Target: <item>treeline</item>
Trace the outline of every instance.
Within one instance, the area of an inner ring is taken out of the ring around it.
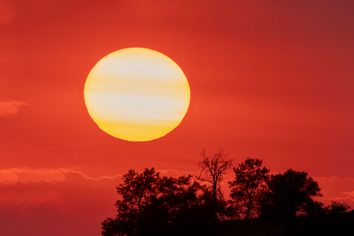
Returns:
[[[250,158],[233,167],[232,161],[221,151],[211,154],[202,151],[202,159],[199,164],[201,172],[199,176],[190,175],[177,177],[162,176],[154,168],[146,169],[141,173],[130,169],[122,178],[122,183],[117,187],[118,199],[115,205],[117,209],[117,214],[115,218],[107,218],[102,224],[102,236],[135,235],[233,235],[239,233],[243,235],[308,235],[329,234],[338,235],[351,229],[351,225],[354,224],[354,215],[346,204],[338,202],[325,206],[316,199],[321,196],[319,184],[305,172],[289,169],[283,173],[271,174],[269,169],[263,165],[263,160]],[[231,168],[233,172],[233,180],[229,181],[230,194],[227,201],[222,192],[221,184],[226,174]]]

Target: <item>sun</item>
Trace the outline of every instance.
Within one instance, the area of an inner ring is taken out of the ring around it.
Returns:
[[[114,137],[129,141],[150,141],[164,136],[176,128],[182,121],[188,109],[190,101],[190,87],[187,79],[181,68],[171,59],[165,55],[157,51],[145,48],[124,48],[107,55],[97,62],[90,72],[86,80],[84,88],[84,99],[89,114],[93,120],[101,130]]]

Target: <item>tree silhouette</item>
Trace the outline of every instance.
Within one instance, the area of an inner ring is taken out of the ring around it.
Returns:
[[[259,159],[248,158],[237,166],[233,168],[235,179],[229,182],[231,192],[230,196],[231,198],[230,202],[233,209],[238,209],[244,215],[245,219],[253,218],[258,216],[260,206],[260,202],[264,193],[266,189],[266,184],[269,178],[269,169],[263,166],[263,161]]]
[[[201,167],[200,179],[209,183],[210,187],[211,208],[215,215],[217,213],[218,209],[223,208],[223,196],[220,184],[228,170],[232,165],[232,160],[225,158],[228,156],[221,150],[213,154],[208,154],[204,149],[201,154],[202,158],[201,162],[199,163],[200,169]]]
[[[117,187],[117,191],[119,198],[116,203],[117,211],[117,215],[115,219],[108,218],[102,224],[102,235],[107,236],[124,234],[129,235],[141,235],[158,234],[170,227],[171,223],[177,221],[181,222],[180,216],[183,212],[200,207],[203,203],[199,196],[203,194],[205,187],[196,180],[193,179],[191,175],[178,177],[179,178],[169,177],[161,177],[159,173],[153,168],[149,169],[145,169],[142,174],[130,169],[123,177],[123,182]]]
[[[281,174],[272,175],[267,183],[268,187],[268,191],[264,195],[261,206],[261,213],[262,217],[267,217],[287,220],[295,218],[299,213],[307,214],[306,210],[307,206],[314,203],[312,197],[321,196],[319,187],[316,181],[313,180],[306,172],[302,172],[289,169],[289,170]]]
[[[326,214],[330,216],[334,216],[336,217],[342,215],[343,215],[349,211],[350,210],[350,206],[345,203],[336,201],[332,201],[330,205],[325,208],[325,210]]]
[[[354,220],[354,211],[349,211],[349,207],[345,203],[334,202],[325,207],[313,198],[320,195],[320,189],[317,183],[307,173],[290,169],[283,173],[269,176],[269,169],[263,166],[263,160],[248,158],[233,169],[234,179],[229,182],[231,202],[231,210],[237,208],[241,209],[242,219],[235,219],[239,212],[232,211],[233,219],[226,217],[225,201],[222,195],[220,184],[226,172],[231,166],[231,162],[222,151],[212,154],[202,151],[202,160],[199,164],[201,171],[199,178],[191,175],[176,177],[161,176],[154,168],[146,169],[141,173],[130,169],[122,178],[122,182],[117,186],[118,199],[116,203],[117,215],[113,218],[107,218],[102,224],[102,236],[122,236],[163,235],[177,236],[182,235],[268,235],[343,235],[339,232],[353,232],[352,227]],[[207,184],[199,181],[204,180]],[[254,218],[258,220],[249,220]]]
[[[115,204],[117,208],[117,216],[116,220],[111,219],[107,219],[103,224],[103,228],[110,233],[115,230],[118,232],[133,234],[136,233],[138,221],[145,207],[151,204],[158,196],[158,182],[160,178],[159,174],[152,168],[150,169],[145,169],[143,173],[139,173],[133,170],[129,170],[123,177],[123,183],[119,184],[117,188],[117,192],[120,197]],[[113,235],[111,234],[102,234],[105,235]]]

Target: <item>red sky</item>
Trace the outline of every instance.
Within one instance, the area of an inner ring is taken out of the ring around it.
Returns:
[[[221,146],[236,163],[250,156],[264,159],[266,165],[276,173],[291,168],[306,171],[321,184],[324,201],[343,200],[354,206],[354,27],[354,4],[351,0],[333,1],[178,1],[171,3],[167,1],[31,0],[0,0],[0,231],[3,236],[15,235],[44,236],[50,231],[52,236],[99,235],[101,221],[106,217],[114,214],[115,187],[121,174],[130,168],[139,169],[153,166],[165,173],[173,175],[197,172],[200,149],[205,148],[211,152]],[[145,143],[131,143],[112,138],[98,129],[88,115],[83,98],[83,88],[86,76],[95,63],[106,54],[121,48],[138,46],[150,48],[168,55],[183,69],[189,80],[191,88],[191,105],[185,119],[177,129],[162,139]]]

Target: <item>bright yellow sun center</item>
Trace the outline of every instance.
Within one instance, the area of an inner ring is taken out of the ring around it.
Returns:
[[[190,97],[190,88],[186,77],[178,65],[168,57],[156,51],[144,48],[126,48],[114,52],[102,58],[93,68],[90,72],[85,83],[84,94],[85,101],[89,114],[100,129],[117,138],[129,141],[147,141],[159,138],[170,132],[179,125],[186,113],[189,105]]]

